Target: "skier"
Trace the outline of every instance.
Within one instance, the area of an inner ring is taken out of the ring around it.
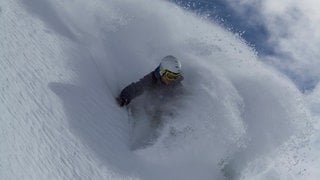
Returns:
[[[181,64],[179,60],[175,57],[170,54],[162,59],[158,67],[153,71],[145,76],[137,82],[132,83],[123,89],[118,97],[116,98],[118,103],[121,107],[127,105],[135,98],[144,93],[142,92],[148,91],[152,95],[150,101],[156,100],[157,99],[161,99],[162,101],[171,97],[182,93],[182,86],[181,81],[183,80],[183,76],[181,74]]]

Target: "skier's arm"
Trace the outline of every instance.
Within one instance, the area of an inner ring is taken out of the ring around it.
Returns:
[[[142,94],[147,87],[151,86],[152,82],[153,82],[152,78],[153,74],[151,73],[149,73],[149,74],[145,76],[137,82],[132,83],[123,89],[120,94],[118,98],[119,99],[118,102],[120,106],[126,105],[130,103],[132,99]]]

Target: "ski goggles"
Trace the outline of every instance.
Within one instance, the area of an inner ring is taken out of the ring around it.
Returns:
[[[169,81],[174,81],[178,79],[181,75],[180,73],[175,73],[168,70],[165,70],[163,74],[162,73],[162,77]]]

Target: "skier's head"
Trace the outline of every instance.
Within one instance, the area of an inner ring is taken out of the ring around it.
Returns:
[[[179,60],[175,57],[171,55],[168,55],[162,59],[160,64],[159,67],[159,73],[161,77],[161,79],[165,84],[169,84],[175,81],[181,77],[181,64]]]

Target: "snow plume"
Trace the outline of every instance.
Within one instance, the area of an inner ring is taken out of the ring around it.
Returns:
[[[279,0],[281,1],[265,0],[261,1],[243,0],[237,1],[228,1],[235,11],[239,12],[239,15],[244,17],[251,22],[253,26],[261,24],[267,28],[269,37],[266,43],[273,47],[275,54],[263,58],[268,62],[287,74],[297,85],[302,91],[311,90],[316,86],[320,78],[319,69],[318,70],[320,56],[318,48],[320,44],[320,30],[319,26],[320,22],[319,2],[315,0],[297,1]],[[251,15],[247,13],[251,11]]]
[[[304,178],[303,174],[296,176],[303,158],[298,152],[301,145],[308,146],[307,139],[312,129],[308,110],[299,92],[288,79],[271,68],[258,61],[254,51],[235,35],[214,24],[202,20],[170,3],[154,0],[120,1],[86,0],[70,1],[46,1],[35,0],[27,2],[1,1],[0,37],[1,41],[1,73],[1,99],[1,155],[0,178],[6,179],[250,179],[274,177],[280,179]],[[165,116],[163,129],[154,145],[133,151],[130,150],[130,130],[127,111],[115,105],[114,98],[122,88],[154,69],[162,57],[169,54],[177,56],[182,62],[185,79],[183,83],[187,93],[173,105],[174,116]],[[296,158],[292,162],[288,155]]]

